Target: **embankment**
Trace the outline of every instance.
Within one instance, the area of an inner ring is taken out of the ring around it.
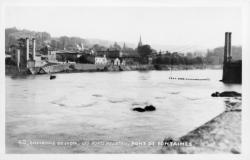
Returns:
[[[201,126],[174,141],[183,142],[188,142],[192,144],[192,146],[168,146],[164,146],[161,151],[163,153],[185,154],[206,153],[230,153],[237,154],[241,153],[241,102],[236,102],[238,103],[233,102],[228,104],[226,110],[222,113],[213,119]]]
[[[41,69],[36,67],[36,68],[31,71],[37,74],[50,73],[64,73],[85,72],[91,72],[106,71],[110,72],[117,71],[134,71],[138,70],[138,71],[159,70],[183,70],[202,69],[211,68],[211,66],[201,65],[155,65],[151,64],[141,65],[132,65],[118,66],[110,65],[106,66],[106,65],[85,64],[79,64],[81,63],[73,64],[66,63],[64,64],[49,64],[42,67],[41,68]],[[22,69],[19,73],[16,66],[6,65],[5,68],[5,74],[8,75],[26,75],[31,73],[26,69]],[[41,72],[36,72],[39,71]]]

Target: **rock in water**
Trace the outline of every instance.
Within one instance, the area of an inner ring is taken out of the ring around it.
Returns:
[[[148,111],[154,111],[157,109],[152,105],[148,105],[150,106],[146,106],[145,108],[136,107],[138,108],[133,108],[133,111],[143,112]]]
[[[50,75],[50,80],[55,79],[57,77],[54,75]]]
[[[150,106],[146,106],[144,109],[147,111],[155,111],[157,109],[152,105],[148,105]]]
[[[226,91],[221,93],[220,92],[220,97],[241,97],[241,93],[240,93],[233,91]]]
[[[144,112],[145,112],[145,109],[141,108],[137,107],[139,108],[134,108],[133,111]]]
[[[227,91],[223,92],[220,92],[222,93],[216,92],[211,94],[212,97],[241,97],[241,93],[240,93],[233,91]]]
[[[219,92],[215,92],[214,94],[213,92],[211,96],[214,97],[219,97],[220,92],[219,94]]]

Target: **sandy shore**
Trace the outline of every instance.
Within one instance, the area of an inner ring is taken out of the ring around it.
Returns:
[[[168,145],[164,146],[161,150],[162,153],[186,154],[207,153],[230,153],[237,154],[241,153],[241,98],[231,98],[232,100],[226,101],[227,105],[225,111],[213,119],[201,126],[192,131],[176,140],[173,142],[189,142],[192,146],[180,146]]]

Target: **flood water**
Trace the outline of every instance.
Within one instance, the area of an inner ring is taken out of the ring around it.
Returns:
[[[224,111],[225,107],[225,98],[219,98],[211,97],[211,93],[218,91],[226,91],[233,90],[241,93],[241,85],[226,85],[219,81],[222,76],[222,70],[190,70],[186,71],[148,71],[140,72],[136,71],[122,72],[69,73],[67,74],[57,74],[57,79],[49,80],[49,75],[33,75],[22,78],[16,78],[6,77],[6,152],[9,153],[157,153],[162,146],[157,144],[157,142],[162,142],[165,137],[179,137],[205,123]],[[150,104],[156,106],[156,111],[143,113],[132,111],[133,107],[143,107]],[[169,79],[170,76],[174,77],[195,78],[210,78],[210,81],[180,80],[173,80]]]

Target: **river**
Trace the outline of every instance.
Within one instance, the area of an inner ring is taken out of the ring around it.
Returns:
[[[151,71],[105,72],[56,74],[57,78],[53,80],[49,80],[49,75],[32,75],[20,78],[12,78],[6,75],[6,152],[9,153],[156,153],[162,146],[159,144],[167,137],[179,137],[185,134],[208,121],[224,111],[226,98],[211,97],[211,93],[218,91],[222,91],[233,90],[241,93],[241,85],[226,85],[219,81],[222,76],[222,70],[190,70],[186,71]],[[156,111],[143,113],[132,111],[133,107],[143,107],[150,104],[156,106]],[[175,80],[169,79],[170,76],[174,77],[197,78],[211,78],[207,81],[189,80]]]

